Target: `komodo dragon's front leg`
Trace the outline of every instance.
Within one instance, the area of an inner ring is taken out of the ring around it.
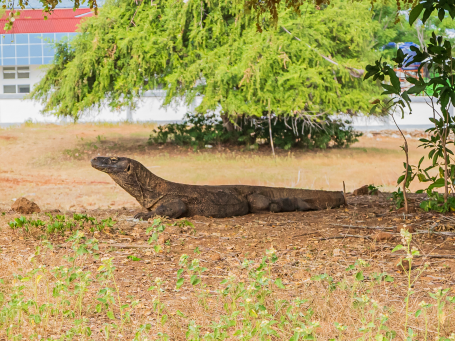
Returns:
[[[187,212],[187,207],[183,201],[177,198],[171,199],[165,202],[157,204],[153,209],[146,212],[139,212],[133,217],[137,219],[147,220],[155,215],[164,216],[171,218],[178,218]]]

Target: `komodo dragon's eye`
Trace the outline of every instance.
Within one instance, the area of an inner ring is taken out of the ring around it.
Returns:
[[[110,159],[115,162],[119,161],[118,160],[118,157],[111,157]]]

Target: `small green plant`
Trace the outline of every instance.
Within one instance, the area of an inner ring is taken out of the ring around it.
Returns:
[[[380,107],[382,113],[400,110],[403,118],[407,108],[412,114],[411,100],[410,95],[418,94],[423,92],[429,98],[428,103],[432,111],[433,117],[429,119],[433,126],[425,131],[430,137],[420,139],[421,145],[424,149],[429,149],[428,158],[431,162],[430,167],[420,168],[424,157],[421,158],[417,167],[409,164],[409,154],[406,138],[400,129],[400,132],[404,140],[403,148],[406,154],[405,173],[398,179],[398,183],[406,181],[403,186],[403,192],[409,187],[409,183],[417,176],[420,182],[428,183],[427,192],[432,193],[435,188],[444,188],[443,203],[439,202],[439,198],[430,198],[423,208],[428,211],[447,212],[451,210],[450,191],[454,192],[455,166],[453,159],[454,152],[449,148],[455,143],[450,137],[455,131],[455,122],[453,117],[450,113],[450,109],[455,103],[455,96],[453,96],[455,84],[454,80],[452,42],[444,36],[437,36],[434,31],[427,44],[418,48],[414,46],[410,48],[413,53],[405,54],[402,49],[398,49],[395,57],[391,59],[394,65],[377,60],[374,65],[368,65],[365,80],[371,77],[375,80],[384,81],[387,77],[389,82],[381,84],[384,90],[383,95],[392,95],[381,101],[375,99],[371,114]],[[402,84],[394,69],[403,69],[414,63],[418,63],[419,67],[415,77],[408,74],[405,79],[413,85],[407,89],[402,89]],[[421,21],[425,23],[434,9],[422,4],[418,4],[409,15],[409,23],[416,21],[422,11],[425,11]],[[437,14],[441,22],[444,17],[444,10],[440,9]],[[434,76],[428,78],[422,76],[423,69]],[[407,211],[406,193],[403,193]]]
[[[397,191],[392,192],[392,195],[390,199],[393,201],[396,209],[400,209],[404,204],[404,196],[402,190],[401,192],[401,188],[398,188]]]
[[[150,238],[148,239],[148,243],[150,244],[154,243],[153,250],[154,248],[155,253],[157,253],[161,251],[161,247],[158,243],[158,239],[160,234],[164,232],[166,227],[165,224],[162,223],[162,219],[160,218],[155,218],[151,226],[146,229],[146,232],[152,234]]]
[[[113,263],[114,258],[102,258],[102,264],[98,269],[98,274],[97,278],[101,285],[102,289],[99,290],[97,296],[98,305],[96,307],[97,312],[105,311],[107,316],[112,322],[106,325],[105,332],[109,335],[111,330],[117,330],[117,338],[123,330],[125,323],[130,322],[132,310],[136,307],[139,301],[135,300],[130,303],[124,303],[120,296],[120,289],[114,275],[116,269]],[[119,313],[119,322],[117,319],[114,312],[114,307],[118,307]],[[108,286],[113,284],[113,288]]]
[[[370,195],[374,195],[378,194],[379,190],[380,187],[383,187],[381,186],[375,186],[374,184],[370,184],[369,186],[368,184],[368,191]]]
[[[7,224],[13,229],[19,229],[23,230],[26,234],[30,233],[31,229],[33,228],[37,228],[39,229],[45,226],[44,222],[38,219],[36,220],[32,219],[28,219],[22,216],[18,218],[13,218],[15,219]]]
[[[400,260],[399,265],[405,273],[407,277],[407,291],[405,301],[405,319],[404,330],[408,332],[407,326],[408,326],[409,310],[409,302],[411,297],[415,292],[413,289],[414,284],[428,266],[427,262],[423,267],[418,270],[416,275],[412,279],[412,272],[413,258],[421,253],[419,251],[415,246],[411,246],[412,234],[408,230],[402,229],[400,233],[402,238],[402,244],[397,245],[391,252],[395,252],[404,249],[406,252],[406,257]],[[412,330],[408,333],[412,334]]]
[[[43,232],[49,235],[57,233],[63,234],[67,231],[72,231],[76,229],[83,229],[87,226],[91,232],[102,231],[107,227],[113,227],[116,222],[110,217],[103,219],[99,224],[94,217],[90,217],[85,214],[79,214],[75,213],[71,219],[64,215],[53,215],[47,212],[46,216],[50,219],[47,222],[39,219],[28,219],[22,216],[11,221],[7,224],[13,229],[22,231],[27,234],[30,234],[35,231]]]

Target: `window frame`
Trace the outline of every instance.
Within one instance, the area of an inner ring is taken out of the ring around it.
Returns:
[[[14,66],[3,66],[2,72],[3,74],[3,79],[16,79],[16,67]],[[8,74],[8,75],[12,75],[14,77],[4,77]],[[9,71],[10,72],[5,72],[5,71]]]
[[[6,94],[15,94],[17,93],[17,89],[16,85],[3,85],[3,93]],[[14,87],[14,92],[6,92],[5,89],[7,87],[12,87],[10,88]]]
[[[22,94],[27,94],[31,92],[31,85],[29,84],[18,84],[17,87],[16,91],[18,91],[15,93]],[[19,91],[20,87],[28,87],[28,92],[21,92]]]
[[[18,66],[16,67],[17,73],[17,79],[30,79],[30,67],[28,66]],[[21,74],[27,74],[27,76],[25,77],[20,77],[19,75]]]

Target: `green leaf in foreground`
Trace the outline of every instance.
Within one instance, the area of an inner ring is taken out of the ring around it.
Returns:
[[[393,252],[399,251],[400,250],[404,248],[404,246],[400,244],[396,246],[392,251]]]
[[[182,286],[184,282],[184,278],[179,278],[176,283],[176,289],[178,289]]]
[[[420,5],[415,6],[411,11],[409,15],[409,24],[412,25],[419,16],[423,10],[424,9],[423,4],[418,4]]]
[[[282,289],[286,289],[285,288],[284,284],[283,284],[281,279],[277,279],[275,282],[275,284],[278,288]]]
[[[362,271],[359,271],[356,275],[356,279],[359,281],[363,281],[364,280],[364,276]]]
[[[201,280],[197,275],[193,275],[190,280],[191,284],[194,286],[200,283],[201,281]]]

